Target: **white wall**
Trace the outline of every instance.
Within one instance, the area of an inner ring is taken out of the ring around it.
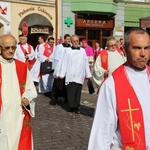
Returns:
[[[0,21],[2,25],[3,23],[3,25],[0,29],[0,34],[3,35],[1,34],[6,34],[10,33],[10,25],[11,27],[10,20],[10,3],[6,2],[0,2],[0,6],[2,9],[6,9],[4,8],[8,9],[4,12],[6,12],[6,14],[4,14],[0,12]]]
[[[119,6],[118,5],[116,14],[115,19],[115,25],[113,35],[115,37],[118,39],[125,37],[124,36],[124,7],[123,6]]]
[[[71,13],[71,4],[67,2],[62,2],[62,24],[61,22],[62,30],[62,37],[66,34],[68,34],[73,35],[75,31],[75,15],[72,11]],[[66,20],[68,16],[69,17],[70,17],[72,21],[73,19],[73,24],[70,25],[70,27],[67,27],[67,24],[64,23],[64,20]]]

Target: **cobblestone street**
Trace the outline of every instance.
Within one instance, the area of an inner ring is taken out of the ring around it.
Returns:
[[[88,94],[87,89],[83,87],[82,93],[81,102],[80,114],[71,113],[66,111],[67,105],[64,103],[60,102],[56,105],[49,105],[50,98],[49,100],[49,98],[39,94],[36,100],[36,117],[32,120],[33,126],[33,127],[34,150],[86,150],[87,148],[89,137],[91,127],[93,119],[94,110],[97,99],[97,94]]]

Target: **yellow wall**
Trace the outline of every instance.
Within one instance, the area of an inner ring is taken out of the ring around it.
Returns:
[[[58,7],[57,8],[59,9],[57,10],[57,15],[59,16],[57,18],[59,19],[57,21],[59,23],[57,24],[58,31],[57,31],[57,37],[59,40],[60,36],[63,36],[61,35],[61,30],[63,30],[60,28],[62,25],[61,25],[61,20],[62,19],[60,14],[61,14],[61,10],[62,8],[61,7],[62,6],[62,1],[61,0],[57,0],[58,1]],[[60,25],[61,25],[61,26]]]
[[[55,37],[56,32],[55,29],[55,7],[51,7],[36,5],[23,4],[15,3],[11,3],[11,16],[10,20],[11,32],[10,30],[11,34],[13,34],[18,40],[18,35],[20,34],[18,29],[19,25],[23,18],[30,14],[35,13],[37,13],[45,17],[50,21],[52,25],[54,30],[53,31],[53,36]]]

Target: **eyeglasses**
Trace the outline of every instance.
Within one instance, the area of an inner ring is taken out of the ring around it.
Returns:
[[[110,47],[117,46],[117,44],[111,44],[113,45],[109,45]]]
[[[16,50],[17,47],[15,46],[4,46],[6,47],[0,46],[1,47],[6,50],[9,50],[11,47],[12,50]]]
[[[80,42],[77,40],[73,41],[71,42]]]
[[[110,47],[117,46],[117,44],[111,44],[113,45],[109,45]]]

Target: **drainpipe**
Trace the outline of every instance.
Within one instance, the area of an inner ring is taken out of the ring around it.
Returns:
[[[56,45],[58,37],[58,14],[59,16],[58,11],[58,0],[55,0],[55,9],[56,7],[55,12],[56,16],[55,27],[56,31],[55,38],[55,45]]]

